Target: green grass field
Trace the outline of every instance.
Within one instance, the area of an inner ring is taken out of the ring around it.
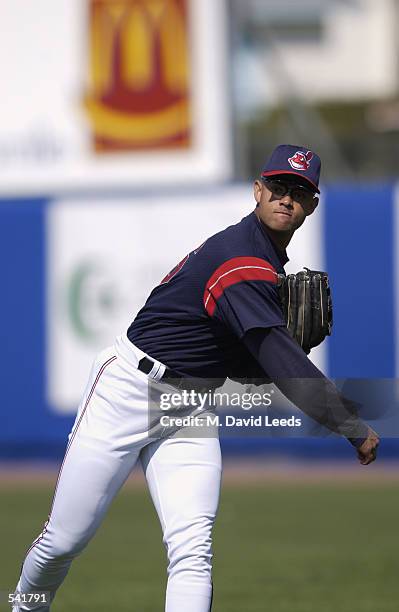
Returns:
[[[399,492],[397,484],[300,484],[266,482],[258,485],[230,485],[224,486],[215,534],[214,555],[214,612],[396,612],[399,608],[399,548],[398,528]],[[165,583],[165,558],[158,521],[146,490],[127,486],[120,494],[95,538],[80,558],[76,560],[53,606],[54,612],[162,612]],[[1,483],[0,488],[0,543],[0,591],[14,588],[21,560],[28,545],[39,532],[48,512],[53,488],[37,484],[19,488]]]

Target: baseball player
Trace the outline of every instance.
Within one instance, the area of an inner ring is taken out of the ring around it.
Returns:
[[[12,609],[47,611],[73,560],[85,547],[97,530],[109,506],[137,462],[141,463],[161,525],[168,557],[166,603],[166,612],[210,612],[212,604],[211,551],[212,531],[218,505],[221,471],[220,445],[217,436],[168,436],[156,440],[149,434],[148,403],[149,383],[190,386],[190,379],[204,380],[204,387],[232,376],[262,376],[272,380],[303,410],[319,422],[345,436],[356,448],[360,462],[366,466],[375,459],[379,438],[358,416],[308,358],[305,352],[288,331],[277,287],[287,261],[286,249],[293,235],[318,205],[320,158],[302,146],[280,145],[274,151],[264,167],[261,178],[254,182],[255,210],[239,222],[211,237],[185,257],[154,289],[128,330],[96,358],[69,439],[64,459],[59,472],[48,520],[28,551],[23,563],[16,592],[49,591],[51,603],[23,604]],[[322,394],[311,384],[300,384],[305,379],[324,385]]]

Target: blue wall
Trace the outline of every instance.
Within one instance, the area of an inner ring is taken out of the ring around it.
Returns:
[[[31,199],[27,200],[0,201],[0,253],[3,264],[0,307],[1,335],[1,396],[0,459],[61,458],[73,418],[59,415],[50,409],[45,398],[45,291],[46,284],[45,218],[48,199]],[[329,374],[333,377],[395,377],[394,306],[394,231],[393,227],[394,185],[335,185],[326,189],[324,240],[326,247],[327,269],[331,276],[335,311],[334,335],[328,341]],[[269,440],[248,438],[244,439],[226,439],[223,443],[225,451],[239,454],[254,452],[306,457],[338,457],[352,457],[352,450],[337,439],[319,440]],[[392,440],[383,445],[382,454],[399,456],[398,444]]]
[[[328,188],[325,206],[326,269],[329,273],[333,290],[335,326],[334,333],[329,341],[329,374],[333,377],[370,377],[379,378],[395,376],[394,295],[394,187],[390,185],[349,186],[341,185]]]
[[[1,335],[1,399],[0,458],[22,458],[35,456],[48,457],[59,457],[65,445],[65,440],[73,421],[72,417],[61,417],[51,411],[45,400],[45,223],[46,199],[0,201],[0,257],[3,273],[0,307]]]

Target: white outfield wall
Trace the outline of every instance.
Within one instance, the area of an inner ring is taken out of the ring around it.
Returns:
[[[200,190],[196,193],[183,193],[166,196],[148,196],[125,198],[80,198],[55,200],[50,204],[47,214],[47,392],[49,404],[64,413],[74,412],[85,384],[92,360],[97,351],[111,343],[116,335],[125,331],[151,290],[186,254],[204,241],[209,236],[229,225],[236,223],[254,208],[251,184]],[[290,261],[286,271],[297,271],[304,266],[323,269],[324,265],[321,243],[322,227],[322,214],[321,209],[307,220],[289,248]],[[324,348],[312,351],[312,357],[320,367],[324,367]]]

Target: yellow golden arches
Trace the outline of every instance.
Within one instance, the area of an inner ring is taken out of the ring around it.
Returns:
[[[153,63],[154,47],[150,25],[147,17],[138,3],[130,9],[128,17],[124,23],[121,35],[122,40],[123,66],[122,74],[124,83],[129,85],[132,89],[139,90],[144,89],[149,86],[153,75]]]
[[[110,84],[110,78],[112,74],[111,58],[112,56],[112,33],[111,29],[106,27],[104,12],[95,5],[93,12],[91,27],[90,48],[91,83],[90,84],[93,95],[100,95],[107,89]]]
[[[90,52],[91,74],[92,82],[91,84],[94,95],[101,95],[109,88],[112,83],[112,73],[113,69],[112,62],[114,45],[124,17],[127,9],[127,3],[123,0],[119,0],[108,3],[103,3],[95,2],[93,6],[90,43]]]
[[[157,24],[160,24],[161,20],[169,9],[172,0],[147,0],[145,3],[146,9],[151,17],[152,21],[156,26],[158,30]]]
[[[188,25],[186,17],[186,0],[91,0],[90,41],[90,87],[83,102],[92,127],[94,138],[108,141],[110,150],[117,150],[118,146],[133,149],[144,146],[159,146],[164,142],[177,142],[176,146],[183,146],[180,139],[188,138],[191,128],[189,80],[189,68]],[[145,101],[148,97],[150,112],[145,112]],[[170,102],[178,97],[180,102]]]
[[[187,90],[188,84],[188,49],[185,25],[182,14],[174,0],[147,0],[147,3],[134,2],[128,16],[123,25],[122,42],[124,53],[124,82],[128,84],[134,89],[145,89],[151,82],[155,70],[154,41],[155,35],[159,33],[161,44],[161,65],[163,82],[168,89],[173,92],[183,92]]]
[[[183,14],[174,0],[115,0],[106,2],[95,2],[93,6],[90,47],[91,61],[92,90],[95,95],[101,95],[112,85],[113,55],[117,38],[121,39],[122,65],[122,78],[124,83],[134,90],[141,90],[147,88],[154,76],[154,37],[158,32],[161,42],[161,55],[162,75],[165,86],[173,92],[182,92],[188,88],[188,45],[186,27]]]
[[[181,13],[174,0],[170,0],[168,4],[168,9],[165,13],[161,29],[160,30],[162,49],[162,64],[164,77],[166,86],[172,91],[182,92],[187,90],[188,86],[189,73],[188,66],[188,44],[186,27]]]

